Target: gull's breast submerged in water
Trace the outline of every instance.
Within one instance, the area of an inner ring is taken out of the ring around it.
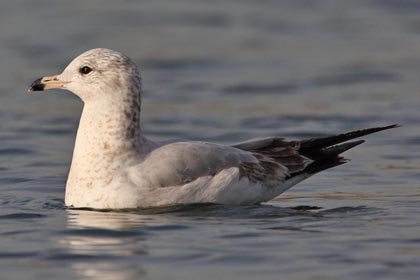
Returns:
[[[67,89],[81,98],[84,103],[75,145],[71,167],[66,186],[65,201],[66,206],[105,209],[133,208],[194,203],[215,203],[235,205],[265,202],[277,196],[299,182],[323,170],[340,165],[347,161],[339,155],[345,151],[364,142],[362,140],[345,142],[355,138],[383,130],[397,127],[397,125],[360,130],[328,137],[310,139],[299,141],[289,141],[282,138],[267,138],[249,141],[230,146],[202,142],[190,141],[158,143],[143,137],[140,126],[140,114],[142,87],[139,70],[134,62],[121,53],[107,49],[92,49],[82,54],[71,62],[61,74],[38,79],[30,86],[29,91],[40,91],[50,89]]]

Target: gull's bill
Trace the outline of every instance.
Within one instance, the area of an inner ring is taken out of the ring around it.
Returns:
[[[46,76],[38,79],[33,82],[28,89],[28,92],[41,91],[43,91],[51,89],[61,89],[66,87],[64,86],[70,82],[66,81],[62,81],[60,80],[58,75],[54,75],[52,76]]]

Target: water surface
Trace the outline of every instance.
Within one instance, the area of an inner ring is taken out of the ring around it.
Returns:
[[[420,147],[420,36],[419,5],[414,1],[379,0],[365,1],[180,1],[71,1],[65,2],[20,0],[1,4],[0,15],[0,144],[0,279],[331,279],[417,279],[420,272],[420,193],[419,189]],[[142,129],[153,139],[181,138],[229,143],[265,136],[284,136],[295,139],[319,136],[372,126],[399,123],[404,127],[367,137],[368,142],[345,155],[353,160],[344,166],[318,174],[267,204],[236,208],[208,205],[199,205],[128,212],[102,212],[68,209],[63,206],[64,188],[82,103],[69,93],[56,91],[26,95],[26,87],[39,76],[58,73],[79,53],[94,47],[107,47],[122,51],[139,63],[143,72],[144,85]]]

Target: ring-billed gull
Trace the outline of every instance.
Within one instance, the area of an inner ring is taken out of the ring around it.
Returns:
[[[140,127],[140,111],[142,87],[139,70],[134,62],[126,56],[113,50],[100,48],[87,51],[73,60],[61,74],[38,79],[30,86],[29,91],[41,91],[49,89],[67,89],[81,98],[84,104],[76,139],[71,167],[66,186],[65,201],[66,206],[105,209],[134,208],[192,203],[249,204],[264,202],[277,196],[299,182],[323,170],[343,164],[347,162],[339,154],[365,141],[345,142],[358,137],[399,126],[395,125],[366,129],[327,137],[295,141],[289,141],[282,138],[268,138],[253,140],[230,146],[194,141],[170,142],[162,143],[154,142],[143,136]]]

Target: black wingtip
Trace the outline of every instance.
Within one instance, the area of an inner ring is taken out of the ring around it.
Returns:
[[[351,160],[341,157],[327,157],[327,158],[317,161],[311,164],[303,171],[300,173],[314,174],[318,173],[324,170],[332,168],[348,163]]]
[[[393,124],[393,125],[378,127],[371,128],[360,130],[353,131],[346,133],[330,136],[318,138],[307,139],[300,142],[300,148],[301,152],[304,152],[319,149],[325,148],[331,146],[351,140],[357,138],[378,132],[390,129],[401,127],[401,125],[397,124]]]
[[[394,124],[388,126],[378,127],[355,131],[328,137],[307,139],[300,142],[300,153],[305,156],[313,160],[313,162],[309,165],[303,171],[293,174],[292,178],[301,174],[311,175],[349,162],[350,160],[340,156],[340,154],[348,150],[365,142],[365,140],[359,140],[348,142],[347,141],[373,133],[389,129],[401,127],[399,124]]]
[[[403,126],[400,124],[394,124],[392,125],[382,127],[378,127],[379,129],[384,130],[395,128],[398,128]]]

